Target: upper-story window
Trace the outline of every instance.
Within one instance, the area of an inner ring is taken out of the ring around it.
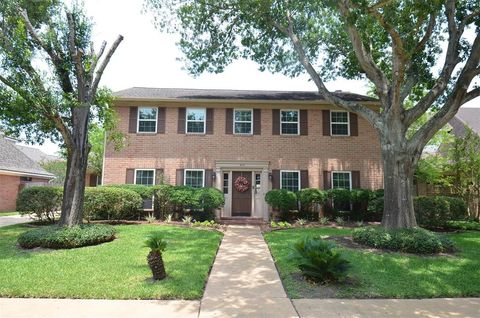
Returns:
[[[143,185],[152,186],[154,185],[155,175],[155,170],[153,169],[147,169],[143,170],[139,169],[135,169],[135,184]]]
[[[205,183],[204,182],[204,177],[205,171],[202,169],[185,169],[184,174],[184,184],[185,186],[189,186],[195,188],[200,188],[204,187]]]
[[[349,136],[350,134],[349,119],[349,113],[345,111],[332,111],[330,112],[331,120],[331,135],[334,136]]]
[[[299,111],[297,110],[281,110],[280,115],[281,134],[284,135],[298,135],[299,133]]]
[[[157,123],[158,109],[155,107],[139,107],[138,110],[138,126],[137,124],[138,129],[137,132],[142,133],[156,133],[157,127]]]
[[[252,134],[253,118],[253,110],[249,109],[235,109],[234,112],[234,133],[237,134]]]
[[[336,171],[332,172],[332,188],[341,188],[349,190],[351,189],[351,172],[349,171]]]
[[[287,171],[283,170],[281,171],[280,172],[280,188],[283,189],[290,191],[296,192],[300,190],[300,171]]]
[[[206,109],[202,108],[187,108],[186,113],[186,133],[198,133],[202,134],[205,133],[206,129]]]

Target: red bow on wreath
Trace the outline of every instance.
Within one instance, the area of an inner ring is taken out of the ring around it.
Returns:
[[[239,192],[245,192],[250,188],[250,184],[247,178],[243,176],[238,176],[240,177],[237,177],[234,183],[235,189]]]

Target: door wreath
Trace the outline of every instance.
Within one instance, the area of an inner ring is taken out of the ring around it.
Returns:
[[[243,176],[238,176],[234,182],[234,185],[235,189],[239,192],[245,192],[250,188],[250,184],[247,178]]]

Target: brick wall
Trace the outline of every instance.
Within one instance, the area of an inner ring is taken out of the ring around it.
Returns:
[[[322,136],[322,109],[332,108],[324,105],[268,104],[229,105],[198,103],[181,104],[177,103],[159,103],[147,102],[138,104],[118,102],[116,108],[120,119],[118,129],[127,135],[128,145],[120,151],[114,151],[111,145],[107,147],[104,177],[104,184],[120,184],[126,182],[126,168],[163,168],[167,182],[175,184],[176,169],[192,168],[215,169],[215,160],[266,160],[270,162],[270,169],[308,169],[310,187],[323,187],[323,170],[360,170],[360,185],[364,188],[383,188],[383,179],[379,140],[376,131],[366,121],[359,117],[358,122],[359,137],[340,137]],[[149,106],[166,106],[166,134],[128,134],[129,106]],[[214,135],[186,135],[177,133],[178,107],[214,107]],[[225,134],[225,107],[252,108],[261,108],[261,135],[243,136]],[[272,108],[283,109],[289,108],[308,109],[308,136],[292,136],[272,135]]]
[[[20,177],[18,176],[0,175],[0,211],[15,211],[16,207],[16,198],[19,190],[20,184]]]

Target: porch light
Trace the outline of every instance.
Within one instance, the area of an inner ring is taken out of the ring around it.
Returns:
[[[211,178],[213,181],[216,180],[216,173],[214,173],[216,172],[212,173]]]
[[[269,172],[268,177],[270,181],[273,180],[273,175],[274,174],[270,173]]]

